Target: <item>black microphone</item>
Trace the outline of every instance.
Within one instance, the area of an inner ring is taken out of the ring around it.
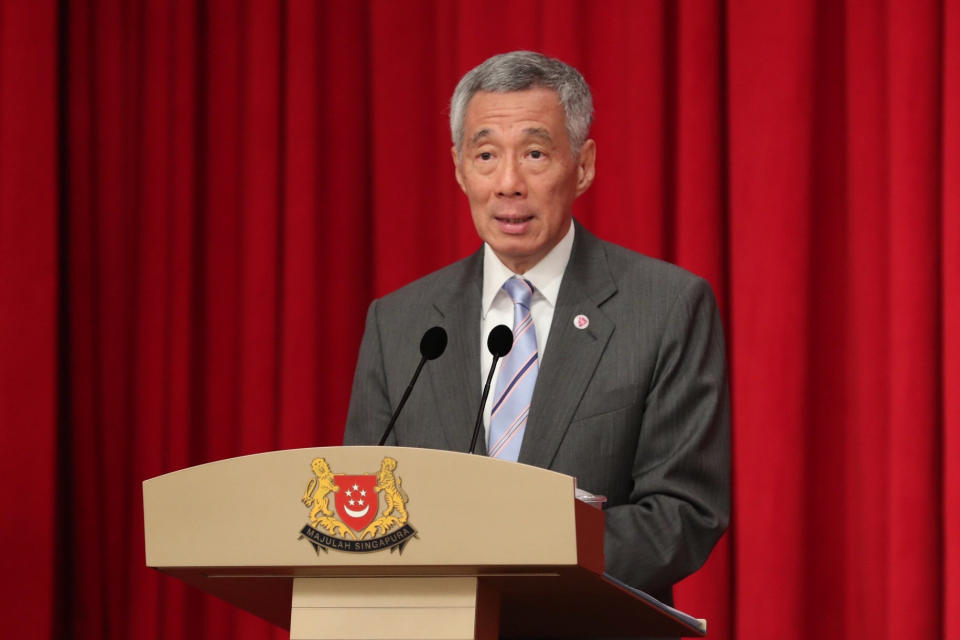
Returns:
[[[447,333],[442,327],[436,326],[425,331],[420,343],[421,360],[392,417],[377,446],[383,446],[408,398],[426,362],[437,358],[442,355],[447,345]]]
[[[512,331],[505,325],[498,325],[492,329],[488,336],[487,343],[487,348],[494,357],[482,392],[481,401],[471,442],[469,453],[474,453],[481,427],[484,408],[487,399],[492,378],[498,359],[508,354],[512,348],[514,337]]]

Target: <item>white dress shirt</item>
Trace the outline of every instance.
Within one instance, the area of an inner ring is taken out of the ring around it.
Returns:
[[[536,333],[539,362],[543,359],[562,278],[571,254],[574,236],[574,226],[571,221],[569,230],[557,245],[536,265],[521,276],[530,282],[535,289],[531,299],[531,312]],[[480,341],[481,391],[493,359],[487,347],[487,336],[496,325],[503,324],[512,329],[514,317],[514,304],[502,286],[506,280],[516,275],[500,261],[489,245],[484,244],[483,279],[481,307],[481,332]],[[487,440],[489,435],[490,410],[493,403],[497,381],[503,359],[501,359],[491,382],[489,396],[485,404],[483,417]]]

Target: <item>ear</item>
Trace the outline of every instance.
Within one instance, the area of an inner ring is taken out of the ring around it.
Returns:
[[[460,162],[461,158],[455,145],[451,147],[451,153],[455,169],[455,178],[461,189],[465,194],[466,192]]]
[[[578,168],[577,183],[575,195],[578,197],[585,192],[591,185],[594,179],[595,175],[596,143],[593,139],[588,139],[583,145],[578,156]]]

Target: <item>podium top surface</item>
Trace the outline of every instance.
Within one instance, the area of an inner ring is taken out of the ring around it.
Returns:
[[[146,558],[147,566],[172,569],[195,567],[218,568],[229,575],[245,571],[283,575],[318,575],[397,568],[434,567],[558,567],[578,565],[577,538],[573,477],[529,466],[461,453],[401,447],[326,447],[277,451],[217,461],[156,477],[143,482]],[[602,545],[602,513],[588,525]],[[602,571],[602,554],[599,565],[593,560],[591,570]]]

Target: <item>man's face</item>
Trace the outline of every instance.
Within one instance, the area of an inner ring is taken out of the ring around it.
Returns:
[[[506,266],[516,273],[523,273],[535,265],[564,237],[571,223],[573,201],[589,187],[594,177],[595,143],[591,140],[586,141],[577,157],[573,157],[565,125],[565,113],[554,90],[537,88],[509,93],[478,92],[471,99],[466,110],[462,154],[453,149],[456,178],[468,199],[477,232]]]

